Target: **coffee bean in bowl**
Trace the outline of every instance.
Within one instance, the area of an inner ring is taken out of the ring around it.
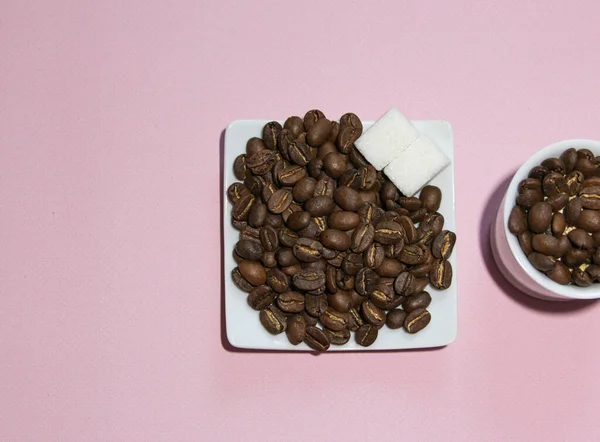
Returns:
[[[338,123],[317,109],[279,122],[235,122],[228,128],[225,139],[226,155],[238,153],[224,165],[224,235],[226,323],[228,341],[235,347],[315,351],[417,348],[446,345],[454,339],[456,324],[455,245],[453,204],[452,167],[432,181],[413,197],[402,195],[384,173],[376,171],[357,151],[353,143],[369,125],[352,113],[344,114]],[[441,147],[450,128],[446,122],[414,122],[418,128],[434,138]],[[403,321],[412,310],[427,308],[427,317],[406,328]],[[232,141],[239,124],[239,135]]]
[[[522,291],[535,297],[548,300],[594,299],[600,297],[600,280],[596,278],[595,255],[600,254],[599,243],[596,239],[600,230],[600,162],[596,161],[600,152],[600,142],[589,140],[569,140],[551,145],[539,151],[523,164],[512,179],[491,231],[492,251],[500,269],[510,282]]]

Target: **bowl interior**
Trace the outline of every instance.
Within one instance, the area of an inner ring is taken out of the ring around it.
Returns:
[[[511,252],[519,264],[537,284],[546,290],[559,295],[575,299],[591,299],[600,297],[600,285],[594,284],[588,287],[580,287],[572,285],[564,286],[556,283],[533,267],[520,247],[517,237],[508,230],[508,219],[511,211],[514,206],[519,182],[527,177],[530,170],[549,157],[558,157],[567,149],[571,147],[578,149],[586,148],[590,150],[596,155],[600,155],[600,141],[580,139],[562,141],[548,146],[540,150],[530,157],[516,172],[508,188],[504,204],[504,229]]]

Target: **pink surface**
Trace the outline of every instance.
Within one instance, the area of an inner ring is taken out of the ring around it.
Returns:
[[[521,296],[500,277],[490,255],[486,233],[510,174],[532,151],[567,137],[600,139],[598,2],[525,1],[421,2],[278,2],[40,1],[4,0],[0,15],[0,440],[145,440],[499,440],[591,440],[600,438],[600,352],[600,304],[548,303]],[[242,118],[282,118],[317,106],[333,117],[350,110],[372,120],[395,104],[414,119],[448,119],[455,131],[457,219],[460,246],[459,331],[456,343],[436,351],[314,355],[235,352],[222,344],[219,218],[219,145],[221,132],[231,120]]]

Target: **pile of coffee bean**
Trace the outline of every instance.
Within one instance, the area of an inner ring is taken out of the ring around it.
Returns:
[[[530,171],[528,177],[519,183],[516,203],[511,212],[508,223],[509,231],[517,236],[521,247],[533,266],[557,283],[562,285],[573,284],[583,287],[600,282],[600,156],[595,157],[591,150],[570,148],[564,151],[559,158],[548,158]]]
[[[320,110],[311,110],[303,117],[291,116],[282,125],[274,120],[264,126],[262,137],[248,140],[245,153],[234,159],[234,174],[239,181],[230,185],[226,192],[232,207],[232,224],[240,233],[233,255],[238,266],[232,272],[233,282],[247,294],[248,305],[259,312],[259,319],[267,331],[273,334],[285,333],[293,345],[304,342],[313,350],[324,351],[332,344],[342,345],[348,342],[353,331],[358,345],[369,346],[377,339],[379,329],[385,325],[392,329],[402,328],[409,333],[417,333],[429,324],[431,316],[427,309],[432,298],[425,289],[429,283],[436,289],[448,289],[452,279],[452,267],[449,261],[456,239],[455,233],[443,229],[445,219],[438,211],[442,197],[441,189],[434,186],[425,186],[418,197],[405,197],[385,176],[366,161],[353,145],[364,129],[360,120],[353,112],[343,115],[338,122],[328,120]]]

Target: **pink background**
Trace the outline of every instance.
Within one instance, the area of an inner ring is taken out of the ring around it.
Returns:
[[[490,260],[487,231],[509,176],[530,153],[554,141],[576,137],[600,138],[599,9],[595,1],[324,2],[126,1],[2,1],[0,15],[0,440],[269,440],[492,440],[590,440],[600,438],[600,352],[600,304],[551,304],[528,299],[507,286]],[[460,243],[459,332],[457,341],[445,350],[327,355],[234,352],[222,343],[219,216],[219,147],[221,132],[231,120],[243,118],[282,118],[318,107],[333,118],[352,110],[364,119],[374,119],[395,104],[413,119],[448,119],[454,127],[458,234]]]

